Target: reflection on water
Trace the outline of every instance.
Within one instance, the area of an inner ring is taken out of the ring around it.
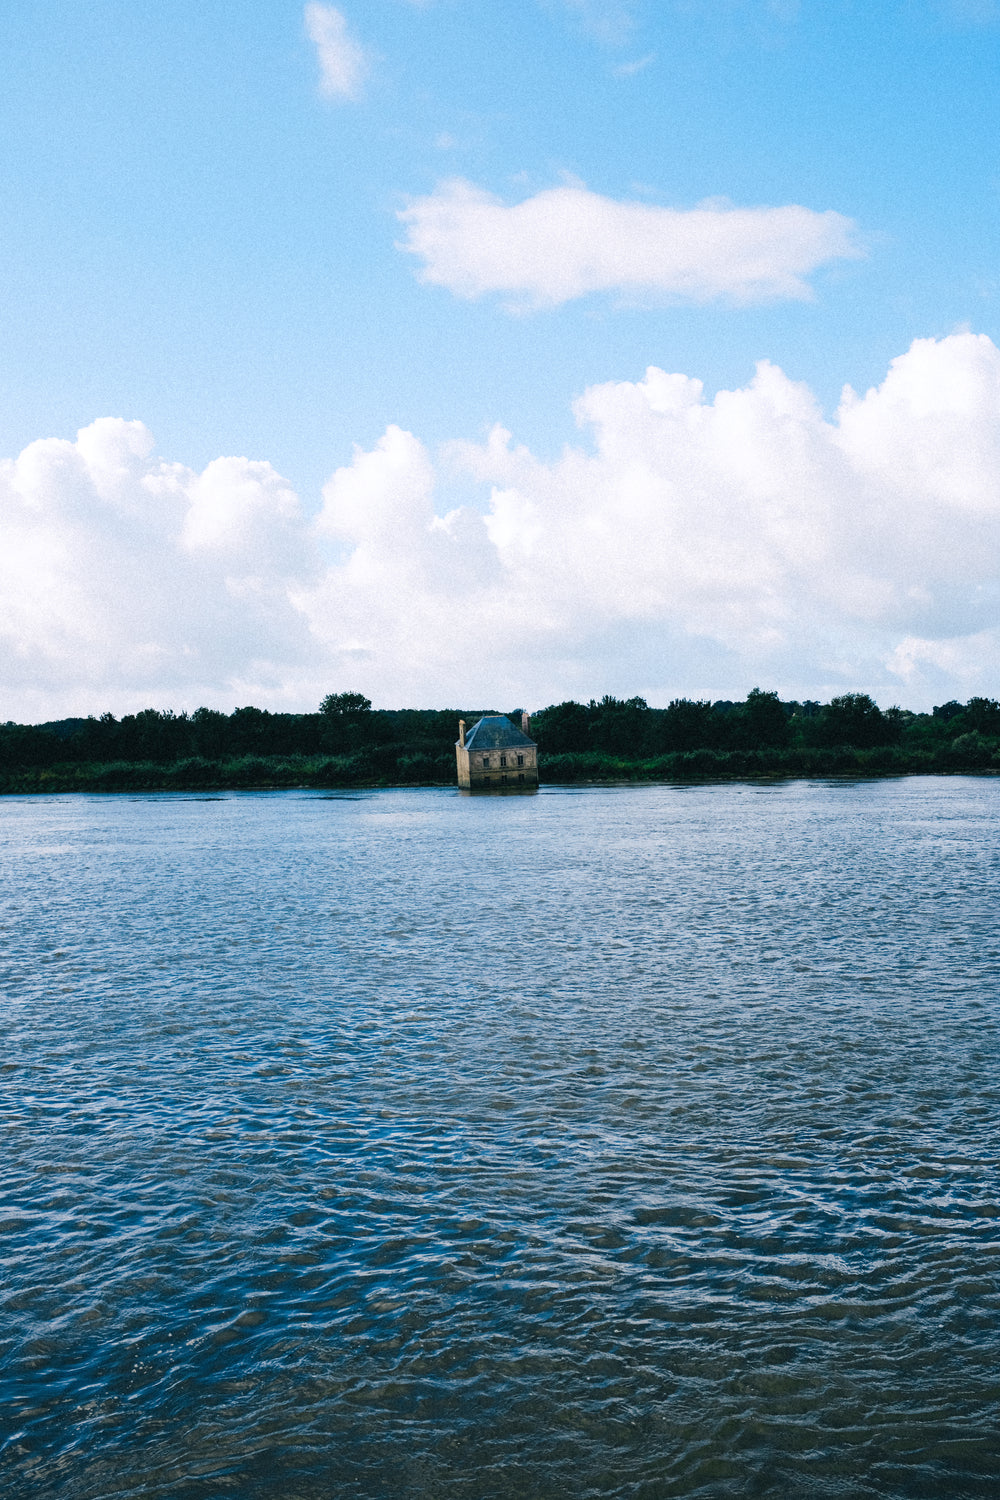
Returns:
[[[998,782],[959,778],[829,786],[547,789],[534,798],[461,798],[449,791],[5,800],[0,806],[1,1197],[0,1202],[0,1478],[5,1496],[36,1500],[320,1500],[326,1497],[988,1496],[997,1493],[1000,1347]]]

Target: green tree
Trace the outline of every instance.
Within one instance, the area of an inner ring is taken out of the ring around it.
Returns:
[[[889,743],[899,737],[899,726],[885,716],[871,697],[861,693],[847,693],[833,698],[821,713],[822,740],[828,745],[842,744],[860,748],[868,748]]]
[[[371,711],[372,707],[371,700],[362,694],[354,692],[330,693],[322,700],[319,710],[321,714],[333,718],[358,717]]]
[[[590,712],[585,706],[573,700],[568,700],[560,704],[549,706],[535,715],[533,719],[532,735],[543,751],[549,754],[586,751],[590,746]]]
[[[322,749],[334,753],[358,753],[370,743],[373,719],[371,700],[361,693],[353,692],[327,694],[320,706]]]
[[[967,703],[964,712],[964,718],[970,729],[984,735],[995,737],[1000,736],[1000,702],[984,697],[973,697]]]
[[[740,737],[748,749],[768,748],[785,746],[789,738],[788,718],[776,692],[754,688],[749,693],[740,710]]]
[[[593,747],[607,754],[640,756],[643,752],[648,706],[645,700],[638,696],[625,700],[620,700],[611,695],[606,695],[598,702],[591,700],[588,710],[590,718],[590,740]]]
[[[659,753],[697,750],[716,746],[719,737],[711,702],[701,700],[673,699],[666,710],[660,710],[655,719],[654,751]]]

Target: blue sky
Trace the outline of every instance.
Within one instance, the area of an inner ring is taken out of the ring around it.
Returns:
[[[713,628],[711,599],[664,584],[663,600],[618,611],[588,596],[585,570],[575,575],[580,613],[554,612],[544,671],[528,636],[499,663],[407,648],[407,631],[434,635],[426,580],[412,597],[399,587],[400,628],[367,617],[354,575],[317,581],[317,567],[345,567],[365,546],[320,497],[325,482],[399,427],[431,458],[431,513],[485,515],[510,479],[454,452],[500,425],[533,456],[524,500],[550,516],[565,444],[592,455],[596,439],[572,403],[608,383],[642,384],[648,365],[703,381],[702,401],[749,387],[761,359],[809,387],[826,422],[833,422],[843,386],[877,388],[913,342],[971,333],[998,340],[1000,167],[997,145],[1000,9],[988,3],[753,0],[379,0],[307,9],[288,0],[140,3],[12,0],[1,19],[0,452],[12,460],[31,443],[72,439],[98,418],[140,422],[155,435],[155,462],[197,473],[228,454],[271,465],[294,492],[300,528],[327,508],[291,596],[304,634],[294,647],[258,630],[251,656],[206,651],[203,588],[233,590],[233,570],[180,578],[162,616],[191,607],[189,639],[162,640],[114,584],[81,606],[93,614],[79,671],[68,627],[40,605],[39,533],[23,546],[34,601],[12,600],[12,714],[235,696],[305,707],[318,686],[367,686],[383,701],[493,701],[607,691],[720,695],[766,682],[805,695],[864,685],[886,702],[989,689],[989,572],[956,604],[961,581],[913,575],[913,588],[935,594],[933,618],[864,606],[803,628],[796,589],[760,564],[770,623]],[[690,212],[708,201],[706,233],[745,231],[728,212],[799,208],[811,248],[784,292],[787,228],[761,218],[770,269],[755,290],[728,261],[717,272]],[[646,229],[622,208],[644,206],[653,259],[691,230],[697,240],[676,276],[617,265],[617,244]],[[145,553],[136,542],[114,575],[176,573],[177,533],[153,526]],[[494,518],[488,590],[511,584],[520,611],[542,609],[545,596],[522,590]],[[552,293],[547,269],[575,233],[583,290]],[[433,585],[439,596],[470,587],[478,564],[459,549]],[[458,179],[491,209],[479,231],[443,186]],[[99,640],[133,621],[146,654],[130,662]],[[919,666],[900,671],[900,641],[950,641]],[[261,534],[252,578],[272,588],[269,552],[285,544]],[[983,342],[967,348],[972,381],[993,389]],[[323,34],[348,72],[324,87]],[[115,520],[105,514],[87,535],[114,550]],[[856,525],[885,507],[866,491]],[[609,241],[597,271],[587,242]],[[557,237],[539,241],[534,209]],[[325,599],[303,613],[302,590]],[[85,590],[75,576],[52,588]],[[632,522],[657,528],[655,510]]]

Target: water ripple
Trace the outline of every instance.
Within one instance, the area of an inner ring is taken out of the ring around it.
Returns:
[[[7,799],[0,811],[0,1006],[6,1042],[0,1062],[0,1387],[0,1477],[11,1500],[318,1500],[322,1497],[808,1496],[993,1496],[1000,1470],[1000,1126],[997,782],[956,778],[831,786],[600,789],[522,799],[463,799],[440,790],[366,795]]]

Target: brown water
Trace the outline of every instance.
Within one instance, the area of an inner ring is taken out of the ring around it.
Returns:
[[[10,1500],[318,1500],[322,1497],[465,1497],[995,1496],[1000,1488],[1000,941],[997,930],[1000,781],[954,778],[860,784],[548,790],[528,799],[463,798],[440,789],[364,794],[20,798],[0,802],[0,1490]]]

